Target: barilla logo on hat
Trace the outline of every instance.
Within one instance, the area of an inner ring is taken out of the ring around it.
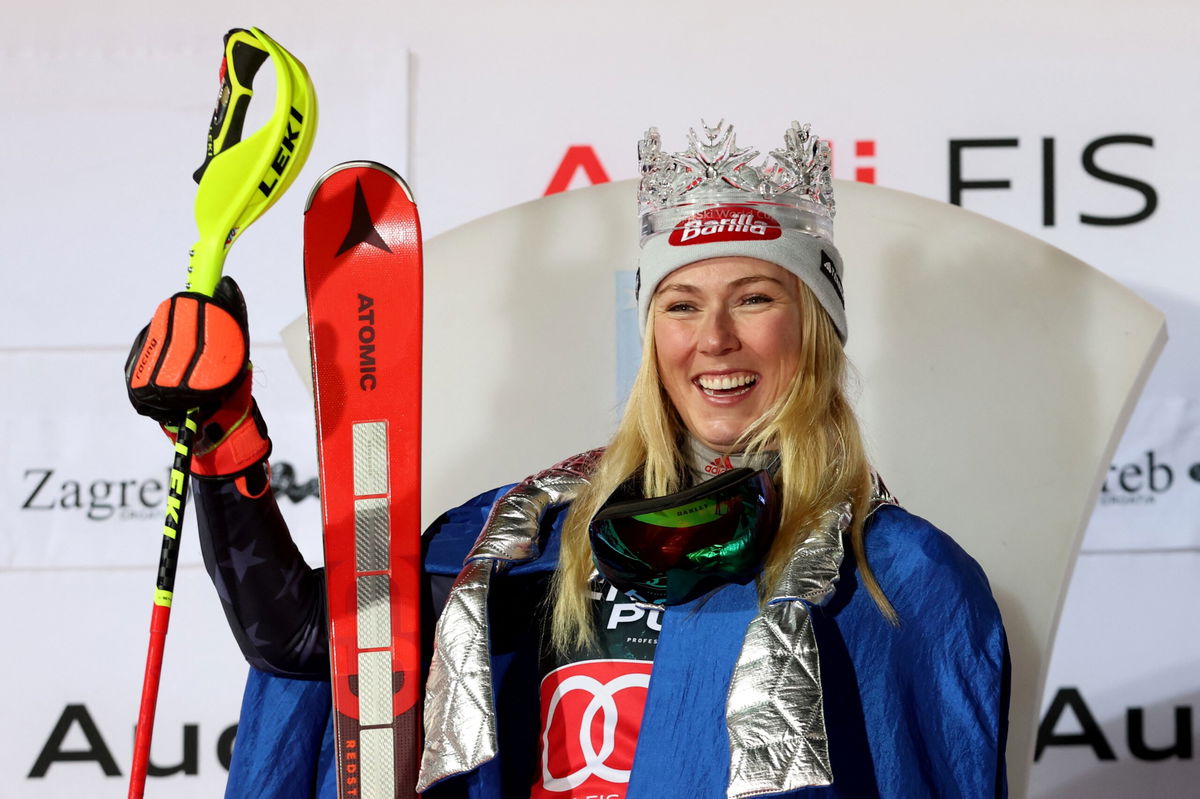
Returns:
[[[668,239],[669,245],[680,246],[731,241],[766,241],[781,237],[781,227],[778,221],[759,210],[746,206],[723,206],[705,210],[684,219],[675,226]]]

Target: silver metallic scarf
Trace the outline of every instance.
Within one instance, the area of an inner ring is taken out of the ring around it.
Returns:
[[[730,683],[726,711],[730,751],[730,773],[727,797],[740,798],[830,784],[832,777],[825,729],[817,644],[811,621],[811,608],[826,603],[834,592],[843,556],[842,538],[850,523],[849,502],[831,510],[798,548],[767,603],[749,625]],[[571,502],[590,476],[602,452],[596,449],[565,461],[525,480],[498,500],[451,591],[437,626],[424,707],[425,744],[417,790],[422,791],[444,778],[471,771],[495,757],[498,752],[487,605],[491,576],[502,567],[537,557],[539,524],[546,511]],[[894,501],[878,479],[872,509]]]
[[[424,748],[417,788],[420,793],[441,779],[475,769],[496,756],[498,748],[491,666],[487,597],[492,575],[503,567],[539,556],[538,534],[542,517],[548,510],[570,503],[587,482],[603,450],[596,449],[570,458],[519,483],[496,502],[463,568],[452,587],[435,630],[434,650],[427,683],[424,707]]]

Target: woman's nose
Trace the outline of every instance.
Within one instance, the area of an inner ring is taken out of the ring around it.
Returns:
[[[701,331],[700,350],[704,355],[722,355],[737,349],[739,344],[733,319],[727,310],[722,309],[707,314]]]

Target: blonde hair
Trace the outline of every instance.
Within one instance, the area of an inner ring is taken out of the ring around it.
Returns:
[[[849,365],[834,325],[809,288],[799,281],[801,352],[796,375],[783,395],[741,436],[739,448],[751,453],[770,449],[779,451],[778,483],[781,507],[780,528],[767,554],[759,584],[760,596],[776,584],[795,550],[828,510],[849,499],[854,514],[850,530],[851,550],[858,563],[860,578],[882,613],[893,624],[898,620],[865,560],[863,529],[873,489],[871,474],[858,422],[844,392]],[[561,653],[594,644],[595,634],[588,583],[593,569],[588,523],[616,488],[640,471],[641,488],[646,497],[662,496],[683,489],[687,468],[680,448],[687,430],[658,379],[652,312],[647,321],[640,365],[622,419],[591,480],[575,499],[564,523],[559,565],[553,576],[550,590],[552,643]]]

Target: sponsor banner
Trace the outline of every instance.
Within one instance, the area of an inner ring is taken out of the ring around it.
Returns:
[[[1083,544],[1085,551],[1200,550],[1200,398],[1148,395],[1143,397],[1133,416],[1106,476]]]
[[[0,683],[0,700],[8,722],[0,726],[0,795],[33,799],[70,796],[125,797],[145,661],[154,578],[153,569],[0,571],[0,605],[6,608],[6,675]],[[179,571],[163,668],[147,796],[196,797],[221,796],[247,668],[225,623],[216,593],[202,568],[184,565]]]
[[[121,376],[126,351],[98,350],[27,353],[0,352],[0,385],[39,387],[39,402],[31,403],[19,392],[8,393],[0,402],[0,437],[6,444],[0,451],[0,569],[144,567],[152,585],[164,514],[167,476],[172,457],[171,445],[153,421],[136,415],[128,403]],[[321,563],[319,500],[317,494],[313,410],[307,394],[281,347],[253,345],[255,391],[274,442],[273,477],[281,509],[302,549],[312,563]],[[195,513],[188,507],[180,556],[183,566],[200,564],[200,549],[195,543]]]
[[[1194,608],[1200,606],[1200,552],[1183,553],[1085,553],[1079,559],[1065,604],[1043,700],[1037,762],[1033,769],[1031,796],[1035,799],[1085,799],[1141,796],[1180,797],[1193,795],[1198,766],[1196,744],[1200,709],[1200,685],[1197,681],[1200,645]]]

